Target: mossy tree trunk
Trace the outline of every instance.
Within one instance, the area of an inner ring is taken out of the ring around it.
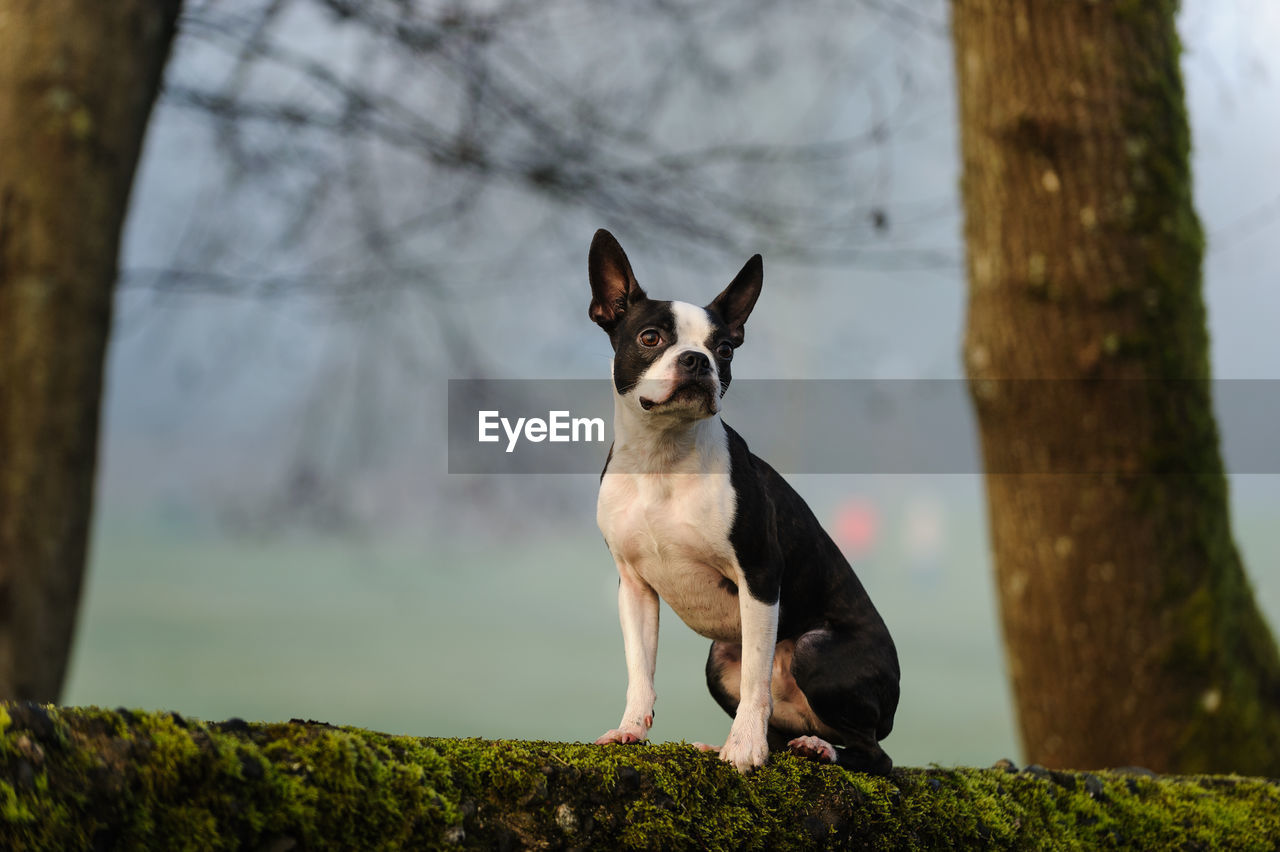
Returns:
[[[33,852],[87,849],[172,850],[257,849],[776,849],[1205,849],[1274,850],[1280,840],[1280,785],[1268,780],[1233,777],[1157,778],[1138,774],[1053,772],[1043,769],[896,769],[890,777],[869,776],[779,753],[749,777],[689,745],[605,746],[560,743],[411,738],[295,720],[288,724],[204,723],[174,715],[0,704],[0,848]]]
[[[1201,291],[1202,234],[1191,200],[1188,139],[1173,2],[1062,2],[958,0],[951,7],[960,104],[969,301],[965,358],[980,425],[997,580],[1009,667],[1027,758],[1054,767],[1138,764],[1162,771],[1231,771],[1280,775],[1280,666],[1274,641],[1253,599],[1230,531],[1227,490],[1211,403],[1205,311]]]
[[[62,685],[77,607],[91,510],[104,353],[108,333],[120,233],[143,134],[172,38],[179,0],[0,0],[0,696],[55,700]]]

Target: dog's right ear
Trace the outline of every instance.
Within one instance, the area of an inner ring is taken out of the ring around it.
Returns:
[[[595,234],[589,251],[589,277],[592,290],[592,300],[589,310],[589,317],[607,332],[611,332],[625,313],[630,304],[645,299],[646,295],[637,283],[628,260],[621,246],[609,231],[600,228]]]

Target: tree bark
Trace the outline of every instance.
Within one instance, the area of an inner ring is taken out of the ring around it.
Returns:
[[[104,354],[109,327],[121,228],[142,138],[172,37],[180,2],[173,0],[0,0],[0,696],[55,701],[64,677],[78,603],[91,511]]]
[[[1052,766],[1092,767],[1137,764],[1161,771],[1228,771],[1280,775],[1280,657],[1250,590],[1230,531],[1227,487],[1212,409],[1205,310],[1201,292],[1202,233],[1192,203],[1186,119],[1175,24],[1176,2],[1040,2],[1029,0],[955,0],[953,31],[959,90],[969,302],[964,356],[980,425],[992,542],[1008,663],[1027,759]]]

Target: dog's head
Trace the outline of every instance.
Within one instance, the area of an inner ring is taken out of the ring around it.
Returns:
[[[625,253],[613,235],[603,229],[596,232],[589,254],[589,277],[593,295],[588,314],[609,336],[614,350],[613,377],[616,391],[625,403],[651,415],[691,419],[706,418],[719,412],[719,401],[730,383],[733,352],[744,341],[744,326],[762,287],[762,260],[759,254],[752,257],[728,286],[706,307],[675,301],[650,300],[638,284]]]

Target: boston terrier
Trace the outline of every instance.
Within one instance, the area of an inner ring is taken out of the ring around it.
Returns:
[[[804,501],[772,467],[751,453],[742,437],[720,420],[721,400],[730,383],[732,357],[744,339],[744,325],[762,289],[762,258],[756,254],[709,306],[649,299],[638,284],[622,247],[608,231],[599,230],[589,250],[590,318],[608,334],[613,348],[614,439],[601,479],[596,518],[620,574],[619,607],[628,677],[625,709],[619,726],[596,739],[597,744],[645,742],[654,719],[656,659],[660,597],[696,632],[713,641],[705,669],[711,695],[734,720],[718,756],[744,773],[764,763],[772,747],[859,771],[888,774],[893,762],[878,743],[890,733],[899,696],[899,663],[890,633],[849,564]]]

